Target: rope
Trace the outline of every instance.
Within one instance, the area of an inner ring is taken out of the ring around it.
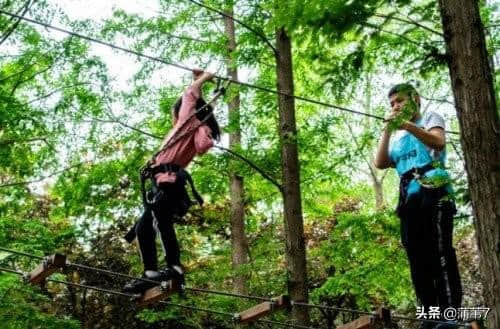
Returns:
[[[124,293],[112,290],[91,286],[76,283],[65,281],[53,279],[46,279],[46,281],[63,284],[91,290],[118,295],[128,297],[132,297],[136,298],[142,296],[138,294],[132,294]],[[26,276],[26,273],[8,268],[0,267],[0,272],[7,272],[15,274],[22,276]]]
[[[189,287],[185,287],[185,291],[197,292],[241,298],[252,300],[265,301],[273,301],[272,298],[261,297],[220,291]],[[298,306],[328,310],[333,310],[356,314],[376,316],[376,313],[352,309],[336,307],[292,301],[292,306]],[[139,280],[156,284],[159,282],[144,278],[136,277],[121,273],[85,265],[67,262],[68,266],[94,271],[111,275],[120,276],[125,278]],[[396,319],[420,322],[441,323],[445,323],[444,321],[424,319],[419,319],[395,315],[391,317]],[[45,258],[27,253],[14,250],[0,246],[0,250],[7,252],[41,260]],[[69,285],[73,285],[79,287],[96,290],[108,293],[114,293],[115,291],[89,286],[82,285],[68,282]],[[8,272],[23,275],[25,273],[18,271],[1,267],[0,266],[0,271]],[[206,309],[202,309],[184,305],[170,303],[174,306],[197,309],[203,311],[209,311]],[[310,327],[306,327],[297,325],[280,323],[282,325],[305,329],[313,329]],[[115,292],[121,295],[129,297],[137,297],[137,295]],[[47,279],[49,281],[66,284],[65,281]],[[461,326],[466,328],[470,328],[470,324],[456,324],[457,326]],[[229,315],[230,313],[216,311],[216,314]],[[257,320],[258,322],[269,323],[274,323],[267,320]],[[163,304],[169,303],[162,301]]]
[[[158,282],[147,278],[137,277],[122,273],[109,270],[76,263],[71,262],[67,261],[65,266],[72,267],[87,270],[93,271],[109,275],[116,276],[132,280],[137,280],[145,282],[150,283],[158,284]],[[195,292],[203,293],[226,296],[234,297],[252,300],[265,301],[272,301],[272,298],[263,297],[232,293],[222,291],[205,289],[192,287],[184,287],[185,290]],[[42,257],[27,253],[14,250],[0,246],[0,250],[14,254],[20,255],[40,260],[45,259]]]
[[[133,294],[118,292],[119,291],[105,289],[93,286],[84,285],[61,280],[50,279],[46,279],[46,281],[87,289],[96,291],[115,295],[123,297],[134,298],[134,299],[142,296],[138,294]],[[166,305],[203,312],[230,317],[234,320],[238,320],[237,314],[220,311],[204,308],[187,305],[168,302],[164,301],[160,301],[159,303]],[[290,327],[301,329],[316,329],[318,328],[304,326],[288,323],[284,323],[275,321],[258,319],[255,322],[276,324],[281,326]],[[25,273],[17,270],[1,267],[0,268],[0,272],[7,272],[15,274],[22,276],[25,276]]]
[[[174,303],[163,301],[158,302],[162,304],[163,304],[177,307],[192,310],[201,311],[209,313],[221,315],[229,317],[235,318],[235,314],[227,312],[212,310],[210,309],[197,307],[188,305]]]
[[[49,24],[15,14],[0,9],[0,13],[57,31],[116,49],[168,65],[184,70],[192,71],[191,68],[155,57],[110,43],[91,37],[53,26]],[[281,91],[275,90],[265,87],[254,85],[229,78],[220,76],[214,76],[217,78],[251,88],[271,93],[282,95],[306,102],[332,108],[351,113],[365,116],[384,121],[383,117],[342,107],[324,102],[286,93]],[[149,279],[136,277],[112,271],[69,262],[66,265],[75,267],[127,278],[139,280],[156,284],[159,282]],[[138,295],[124,293],[106,289],[53,279],[47,279],[47,281],[69,285],[127,297],[137,297]],[[198,288],[186,287],[185,289],[190,291],[208,293],[250,299],[268,301],[273,300],[268,298],[224,292]],[[373,313],[356,310],[304,303],[294,302],[293,305],[315,308],[344,311],[358,314],[373,315]],[[192,0],[188,1],[216,12],[235,21],[244,26],[265,39],[269,44],[273,50],[275,50],[265,37],[243,23],[231,16],[212,8]],[[185,305],[170,303],[162,301],[163,304],[214,313],[214,314],[235,316],[229,313],[193,307]],[[0,250],[37,259],[44,259],[42,257],[1,247]],[[283,325],[298,328],[310,329],[313,327],[302,326],[266,320],[258,320],[258,322]],[[443,323],[443,321],[437,321],[425,319],[419,319],[400,316],[392,316],[396,319],[437,323]],[[24,273],[19,271],[0,267],[0,271],[8,272],[20,275],[24,275]],[[464,324],[456,324],[460,326],[469,327],[471,325]],[[460,132],[446,131],[452,134],[458,134]],[[175,144],[176,140],[171,144]]]
[[[196,292],[212,294],[220,295],[225,296],[241,298],[254,300],[259,301],[267,301],[272,302],[273,300],[272,298],[255,296],[242,294],[232,293],[221,291],[211,290],[199,288],[189,287],[185,287],[184,289],[189,291]]]
[[[53,26],[47,23],[42,22],[29,18],[23,17],[0,9],[0,13],[9,16],[18,18],[30,23],[42,26],[46,28],[70,35],[109,47],[115,49],[119,50],[141,57],[167,65],[191,72],[194,69],[175,63],[171,62],[149,55],[104,41],[88,36],[61,28]],[[380,120],[384,120],[383,117],[355,110],[304,97],[295,95],[265,87],[256,85],[225,77],[215,75],[216,78],[227,81],[246,87],[266,92],[294,98],[294,99],[314,104],[336,109],[342,111],[365,116]],[[454,133],[458,134],[458,132],[449,132]]]
[[[314,308],[326,310],[332,310],[351,313],[355,314],[376,316],[376,313],[364,311],[350,309],[344,308],[335,307],[323,305],[312,304],[300,302],[293,302],[292,300],[292,305],[295,306],[301,306],[310,308]]]
[[[0,251],[3,251],[8,252],[14,254],[20,255],[35,259],[42,260],[45,258],[43,257],[28,253],[15,250],[10,249],[3,247],[0,246]]]

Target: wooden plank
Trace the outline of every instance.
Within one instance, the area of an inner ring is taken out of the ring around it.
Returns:
[[[66,256],[59,254],[52,254],[54,255],[47,256],[41,264],[31,272],[30,272],[28,276],[29,278],[29,282],[35,284],[43,284],[46,278],[61,268],[66,264]]]
[[[280,295],[279,297],[273,300],[274,302],[274,307],[277,309],[281,309],[286,308],[290,306],[290,297],[287,295]]]
[[[159,285],[149,289],[144,292],[139,299],[138,303],[140,307],[144,307],[157,302],[164,299],[173,294],[181,290],[181,285],[177,282],[173,280],[165,281],[162,287],[159,282]]]
[[[263,303],[256,305],[251,308],[246,310],[239,313],[239,322],[244,323],[246,323],[257,319],[270,313],[271,313],[272,309],[272,303],[270,302],[263,302]]]
[[[241,323],[247,323],[255,320],[265,316],[277,310],[285,308],[290,306],[290,300],[288,296],[282,295],[275,299],[271,302],[264,302],[257,305],[251,308],[238,313],[238,321]]]
[[[371,329],[372,327],[373,321],[372,316],[368,315],[365,315],[353,321],[343,325],[342,325],[336,328],[338,329]]]
[[[473,321],[469,324],[471,325],[471,329],[481,329],[481,328],[478,322],[477,321]]]

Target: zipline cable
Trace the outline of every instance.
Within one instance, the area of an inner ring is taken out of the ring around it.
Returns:
[[[168,61],[130,49],[115,45],[111,43],[78,33],[61,28],[53,26],[47,23],[41,22],[33,19],[20,16],[0,9],[0,13],[2,14],[21,19],[30,23],[42,26],[46,28],[70,35],[119,50],[141,57],[168,65],[191,72],[193,69],[179,64]],[[270,93],[282,95],[313,104],[319,105],[336,109],[342,111],[374,118],[380,120],[384,120],[383,117],[335,105],[301,96],[293,95],[277,90],[244,82],[226,77],[214,75],[216,78],[227,81],[246,87],[251,88]],[[449,132],[454,133],[458,134],[458,132]]]
[[[109,270],[76,263],[71,262],[67,261],[65,266],[87,270],[97,272],[113,276],[116,276],[132,280],[138,280],[149,283],[158,284],[158,282],[147,278],[137,277],[130,275],[122,273]],[[191,287],[186,286],[184,289],[188,291],[218,295],[241,298],[246,299],[262,301],[272,301],[272,298],[261,297],[241,294],[231,293],[222,291]],[[37,256],[32,254],[11,249],[0,246],[0,251],[3,251],[40,260],[44,260],[44,257]]]
[[[132,294],[124,293],[112,290],[86,285],[76,283],[65,281],[54,279],[46,279],[46,281],[57,283],[74,286],[76,287],[93,290],[106,293],[118,295],[128,297],[132,297],[136,298],[142,296],[139,294]],[[0,267],[0,272],[7,272],[19,275],[25,277],[26,273],[20,271],[2,267]]]
[[[276,51],[275,47],[269,42],[266,36],[261,33],[235,17],[230,15],[225,12],[202,3],[194,0],[186,0],[201,7],[213,12],[217,13],[222,16],[230,19],[244,27],[250,31],[254,33],[266,42],[275,53]],[[316,104],[326,106],[332,106],[337,109],[363,115],[385,121],[385,118],[364,112],[360,112],[345,108],[341,108],[334,105],[329,105],[316,103]],[[308,102],[312,100],[303,98],[301,96],[297,96],[291,95],[295,98],[300,100]],[[459,132],[451,131],[446,131],[447,133],[454,134],[459,134]],[[288,96],[288,94],[282,93],[283,94]]]
[[[136,294],[123,293],[118,291],[105,289],[93,286],[86,285],[74,283],[66,281],[53,279],[46,279],[46,281],[75,287],[82,288],[115,295],[123,297],[136,298],[140,297],[142,295]],[[227,312],[214,310],[210,309],[187,305],[168,302],[166,301],[160,301],[159,303],[166,305],[187,309],[191,310],[200,311],[208,313],[230,317],[234,321],[238,319],[236,314]],[[286,323],[275,321],[259,319],[254,321],[256,322],[280,325],[280,326],[296,328],[301,329],[316,329],[318,328],[303,326],[299,325],[290,323]],[[19,275],[25,277],[26,273],[16,270],[8,268],[0,267],[0,272],[6,272]]]
[[[262,301],[268,301],[273,302],[272,298],[261,297],[213,290],[189,287],[183,288],[188,291],[196,292],[240,298]],[[368,315],[376,316],[376,313],[364,311],[359,310],[322,305],[291,301],[292,306],[298,306],[328,310],[332,310],[355,314]],[[136,277],[121,273],[108,270],[75,263],[67,262],[67,266],[71,266],[92,271],[104,273],[110,275],[120,276],[125,278],[139,280],[151,283],[158,284],[158,281],[156,281],[145,278]],[[24,252],[14,250],[0,246],[0,250],[3,251],[36,259],[42,260],[45,258]],[[445,323],[444,321],[424,319],[413,318],[395,315],[391,318],[420,322],[441,323]],[[23,275],[25,273],[9,269],[4,269],[0,267],[0,271],[10,272]],[[470,324],[457,324],[457,326],[461,326],[466,328],[470,328]],[[135,297],[136,295],[121,293],[119,294],[130,295],[130,297]],[[301,327],[305,329],[310,327]],[[290,326],[294,326],[291,323]],[[162,303],[167,303],[163,301]]]
[[[0,13],[57,31],[126,52],[145,58],[188,71],[192,71],[191,68],[175,63],[166,61],[156,57],[145,54],[109,43],[98,39],[67,30],[42,22],[21,16],[0,9]],[[383,117],[363,112],[350,109],[300,96],[289,94],[278,90],[274,90],[269,88],[250,84],[229,78],[215,75],[216,78],[238,84],[247,87],[263,91],[282,95],[313,104],[334,108],[343,111],[366,116],[381,120],[385,120]],[[92,270],[99,272],[150,282],[157,283],[157,281],[135,277],[120,273],[69,262],[67,265]],[[239,297],[262,300],[271,300],[267,298],[246,295],[242,295],[203,289],[185,287],[186,290],[224,295],[228,296]],[[98,290],[103,292],[119,294],[119,295],[134,296],[134,295],[108,290],[96,287],[87,286],[53,279],[47,279],[49,281],[71,285],[84,288]],[[41,257],[20,252],[14,252],[1,247],[0,250],[2,250],[38,259],[44,259]],[[319,308],[330,308],[325,306],[302,303],[294,303],[295,305]],[[439,323],[443,321],[437,321],[417,319],[405,317],[399,317],[397,318],[408,320],[425,321]],[[372,314],[372,313],[346,309],[340,309],[347,312],[365,314]],[[0,270],[23,275],[24,273],[9,269],[0,268]],[[298,328],[310,328],[310,327],[291,325]],[[227,15],[229,18],[242,24],[231,16]],[[448,133],[459,134],[458,132],[451,131],[447,131]],[[202,4],[189,0],[191,2],[206,7]],[[171,303],[167,303],[176,306],[182,306]],[[266,322],[273,323],[271,320]]]

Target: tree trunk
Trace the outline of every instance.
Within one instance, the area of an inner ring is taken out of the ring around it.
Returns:
[[[307,302],[308,298],[307,279],[306,258],[300,188],[300,171],[298,157],[297,135],[295,117],[295,107],[294,98],[280,94],[278,98],[279,114],[279,127],[281,150],[282,178],[283,182],[284,222],[286,245],[286,257],[289,295],[293,301]],[[280,28],[276,32],[277,91],[293,95],[293,72],[291,48],[291,41],[284,29]],[[309,321],[307,309],[294,307],[293,312],[293,317],[299,324],[307,325]]]
[[[231,221],[232,264],[234,273],[233,280],[233,291],[242,294],[247,292],[246,286],[247,276],[242,273],[240,266],[248,263],[248,244],[245,232],[244,211],[244,186],[243,177],[237,174],[236,167],[232,165],[230,176],[230,187],[231,209],[230,215]],[[228,106],[229,121],[235,129],[229,135],[230,149],[240,148],[241,135],[239,114],[240,100],[239,92],[230,95],[230,100]],[[225,33],[228,40],[227,73],[233,80],[238,80],[238,74],[233,55],[236,48],[235,29],[234,21],[228,17],[224,17],[225,25]],[[233,10],[232,6],[225,11],[229,16],[233,16]]]
[[[377,170],[373,164],[373,154],[371,154],[367,162],[374,190],[375,198],[375,206],[377,211],[382,211],[385,207],[385,202],[383,190],[383,181],[386,175],[384,174],[379,175]],[[372,86],[372,75],[368,71],[366,76],[365,95],[365,102],[364,107],[367,111],[372,112],[372,92],[371,94]],[[364,123],[364,127],[365,131],[371,131],[372,127],[373,120],[369,117],[365,117]]]
[[[375,195],[376,210],[379,211],[383,210],[385,207],[385,203],[383,191],[383,178],[378,178],[375,173],[375,175],[371,177],[373,178],[372,179]],[[374,168],[372,170],[375,172]]]
[[[464,152],[466,168],[474,215],[478,246],[480,251],[480,269],[484,286],[484,298],[491,311],[488,317],[488,328],[500,328],[500,214],[500,134],[499,119],[485,42],[483,27],[479,14],[478,1],[464,0],[440,0],[439,4],[447,50],[449,68],[455,101],[461,132],[461,141]]]

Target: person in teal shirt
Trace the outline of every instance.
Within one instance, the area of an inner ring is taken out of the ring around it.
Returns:
[[[446,151],[445,126],[443,118],[435,112],[420,113],[420,98],[416,90],[411,84],[403,83],[392,87],[388,95],[390,101],[391,111],[385,120],[386,124],[380,140],[374,162],[375,166],[380,169],[394,167],[400,177],[399,201],[396,211],[401,222],[401,239],[409,260],[412,280],[417,297],[427,313],[431,307],[438,307],[441,312],[450,307],[459,308],[462,300],[462,290],[455,251],[452,245],[453,225],[453,218],[456,212],[449,175],[445,169]],[[420,329],[433,329],[456,328],[450,323],[436,325],[430,322],[422,322]]]

